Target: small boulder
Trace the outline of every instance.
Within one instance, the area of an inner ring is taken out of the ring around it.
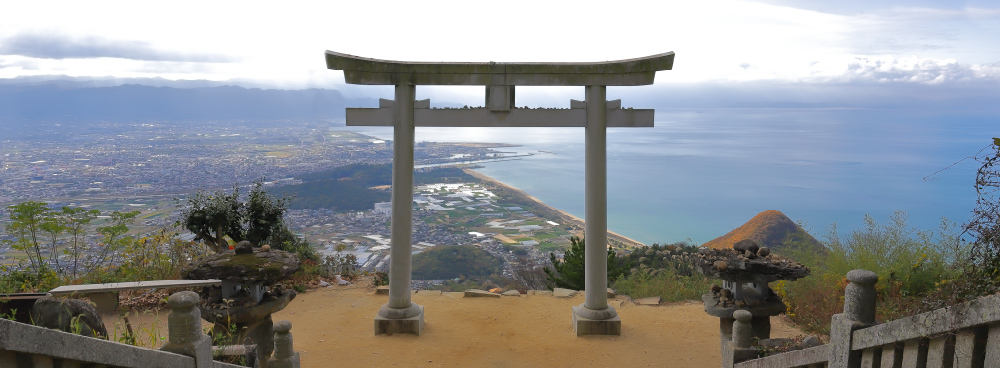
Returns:
[[[77,299],[69,299],[49,297],[44,297],[36,301],[31,310],[30,315],[32,320],[36,326],[59,330],[71,333],[77,333],[84,336],[107,339],[108,334],[101,317],[93,306],[85,301]]]
[[[721,289],[721,297],[728,298],[726,299],[731,299],[733,298],[733,294],[732,290],[728,289]]]
[[[818,346],[822,345],[822,343],[818,337],[814,336],[808,336],[802,340],[801,345],[804,348],[809,348]]]
[[[559,298],[567,298],[575,296],[578,292],[575,290],[560,288],[554,288],[553,292],[553,296]]]
[[[771,252],[769,248],[767,247],[760,247],[757,252],[757,255],[761,257],[767,257]]]
[[[484,297],[499,298],[501,294],[492,293],[488,291],[484,290],[476,289],[469,289],[464,291],[464,297]]]
[[[378,286],[376,289],[376,295],[388,295],[389,293],[389,287],[387,286]]]
[[[271,250],[271,246],[268,244],[264,244],[266,245],[261,246],[261,251],[266,252],[270,251]]]
[[[638,305],[643,305],[650,306],[659,305],[663,299],[659,296],[654,296],[652,297],[642,298],[633,300],[634,303]]]
[[[235,246],[234,250],[236,255],[247,254],[253,254],[253,249],[252,244],[248,241],[245,240],[240,242]]]
[[[725,271],[728,267],[728,263],[725,261],[715,261],[713,264],[716,270],[721,271]]]
[[[748,239],[744,239],[734,244],[733,247],[737,252],[742,253],[749,251],[754,254],[756,254],[760,247],[757,243],[752,240]]]
[[[501,294],[501,295],[506,296],[521,296],[521,293],[517,290],[509,290],[502,293]]]
[[[608,299],[612,299],[616,298],[617,294],[616,293],[613,289],[609,288],[607,288],[607,297]]]

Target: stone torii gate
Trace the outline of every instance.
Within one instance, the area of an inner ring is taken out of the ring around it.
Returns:
[[[420,335],[423,324],[423,307],[411,302],[412,211],[415,126],[442,127],[585,127],[585,303],[573,308],[573,323],[577,335],[620,335],[621,322],[614,308],[607,304],[607,200],[606,127],[653,127],[653,109],[622,109],[620,100],[606,101],[606,86],[632,86],[653,84],[656,71],[672,69],[674,52],[618,61],[579,63],[513,63],[415,62],[380,60],[327,51],[325,56],[328,69],[343,70],[346,83],[350,84],[395,86],[395,100],[380,99],[379,108],[347,108],[347,126],[394,126],[389,302],[382,306],[375,320],[375,334],[407,333]],[[431,108],[429,100],[415,101],[415,85],[481,85],[486,87],[485,108]],[[570,109],[532,109],[515,107],[515,88],[519,86],[585,86],[585,101],[571,100]]]

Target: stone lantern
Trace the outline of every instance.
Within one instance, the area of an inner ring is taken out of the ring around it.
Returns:
[[[734,244],[733,248],[721,249],[701,248],[693,260],[695,268],[701,273],[709,277],[723,280],[723,286],[714,285],[709,293],[703,295],[704,308],[707,314],[720,318],[720,331],[722,344],[731,339],[734,314],[737,310],[746,310],[752,314],[752,336],[762,340],[770,338],[770,317],[786,312],[786,304],[767,286],[771,282],[782,280],[793,281],[808,275],[810,270],[801,264],[776,254],[772,254],[767,247],[761,247],[751,240],[743,240]]]
[[[261,367],[266,367],[267,360],[273,350],[273,322],[270,315],[283,309],[296,295],[294,290],[282,287],[281,281],[287,279],[300,268],[299,258],[292,253],[278,250],[254,248],[247,240],[238,244],[233,252],[223,252],[208,257],[197,265],[186,270],[182,276],[186,279],[222,279],[222,285],[202,288],[200,309],[202,318],[214,324],[213,331],[229,337],[229,344],[246,344],[247,340],[256,345],[257,361]]]

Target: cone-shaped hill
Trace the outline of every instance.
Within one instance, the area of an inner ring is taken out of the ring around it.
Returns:
[[[780,250],[785,240],[791,236],[802,239],[815,246],[818,251],[824,249],[821,243],[781,212],[776,210],[768,210],[758,214],[741,226],[724,235],[701,245],[710,248],[731,248],[735,242],[745,239],[751,239],[761,246],[766,246],[774,250]]]

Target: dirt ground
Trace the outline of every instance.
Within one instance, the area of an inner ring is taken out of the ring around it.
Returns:
[[[464,298],[460,292],[438,295],[415,293],[412,301],[425,307],[425,328],[422,336],[398,335],[375,337],[373,317],[388,297],[375,295],[371,288],[332,286],[299,295],[286,309],[275,314],[274,321],[291,320],[295,350],[301,353],[303,367],[576,367],[608,366],[627,367],[709,367],[718,366],[720,361],[718,319],[708,316],[700,303],[688,302],[665,306],[638,306],[620,297],[609,302],[617,309],[622,320],[622,335],[575,337],[571,322],[571,307],[584,303],[582,293],[572,298],[562,299],[549,296],[531,296],[492,298]],[[772,337],[790,337],[803,334],[775,317],[772,328]]]
[[[531,296],[491,298],[465,298],[462,293],[415,293],[411,300],[425,308],[425,327],[421,336],[401,335],[375,336],[373,319],[381,305],[387,302],[387,296],[376,295],[373,288],[361,286],[330,286],[300,294],[283,310],[273,315],[274,321],[291,320],[295,348],[300,354],[303,367],[585,367],[604,366],[627,367],[717,367],[720,361],[719,320],[704,313],[702,304],[693,301],[657,306],[638,306],[621,296],[608,302],[618,311],[622,321],[622,335],[576,337],[571,324],[571,307],[584,303],[583,294],[563,299],[550,296]],[[167,336],[166,322],[167,310],[156,312],[132,313],[130,320],[139,339],[151,342]],[[772,318],[772,337],[792,337],[804,333],[786,324],[783,318]],[[105,323],[112,336],[119,335],[124,331],[120,318],[105,316]]]

